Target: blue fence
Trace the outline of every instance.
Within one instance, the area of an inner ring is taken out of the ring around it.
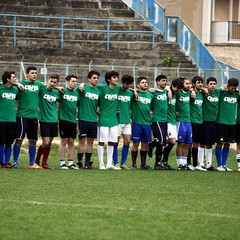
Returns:
[[[17,45],[17,30],[19,29],[42,30],[47,30],[56,31],[60,33],[60,47],[64,49],[65,36],[64,38],[66,32],[91,32],[102,33],[106,34],[106,50],[109,51],[110,49],[111,38],[111,34],[116,33],[127,34],[131,34],[135,33],[140,34],[147,34],[151,36],[152,50],[155,46],[155,40],[154,27],[150,30],[131,30],[133,29],[125,30],[117,30],[113,28],[113,24],[116,29],[116,24],[135,22],[135,23],[139,22],[151,24],[154,21],[148,20],[150,21],[144,20],[133,20],[117,19],[107,18],[103,19],[95,18],[76,18],[62,17],[40,16],[21,15],[5,14],[0,14],[0,21],[5,18],[9,17],[13,19],[12,24],[5,24],[0,25],[0,28],[13,29],[13,44],[15,48]],[[87,21],[85,22],[96,21],[106,28],[100,29],[96,27],[91,29],[95,25],[88,24],[88,28],[68,28],[68,24],[64,24],[68,21],[74,21],[74,26],[81,26],[80,21]],[[55,21],[56,25],[58,23],[59,27],[44,27],[34,26],[28,25],[35,22],[39,22],[39,19]],[[26,20],[28,24],[23,24],[24,20]]]

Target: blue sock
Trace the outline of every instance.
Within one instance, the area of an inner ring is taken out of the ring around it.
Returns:
[[[4,144],[0,144],[0,164],[4,164]]]
[[[229,147],[223,147],[222,154],[222,166],[224,166],[225,168],[227,160],[229,152]]]
[[[222,154],[222,147],[216,146],[215,151],[217,161],[218,167],[222,165],[222,158],[221,160]]]
[[[19,146],[15,144],[14,143],[13,152],[13,160],[14,158],[13,162],[17,164],[18,164],[19,155],[20,153],[21,146]]]
[[[114,145],[113,157],[113,161],[114,165],[118,164],[118,146],[116,145]]]
[[[30,146],[28,147],[29,155],[29,164],[32,165],[34,164],[36,151],[36,146]]]
[[[5,164],[7,164],[11,161],[10,160],[12,149],[11,145],[5,145]]]
[[[123,145],[121,159],[121,165],[123,165],[127,162],[126,161],[128,155],[129,149],[129,145]]]

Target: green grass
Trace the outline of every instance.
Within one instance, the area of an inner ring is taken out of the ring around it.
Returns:
[[[236,171],[235,152],[231,151],[228,165],[234,167],[235,172],[201,172],[179,171],[101,171],[97,169],[91,170],[58,170],[59,163],[58,160],[57,145],[54,145],[49,161],[57,170],[30,170],[26,168],[28,163],[26,149],[21,152],[20,169],[0,169],[0,203],[1,207],[0,214],[0,239],[93,239],[209,239],[214,240],[227,239],[240,240],[240,210],[239,205],[240,193],[239,189],[240,173]],[[172,166],[176,166],[173,154],[170,161]],[[94,164],[97,168],[96,152],[93,157]],[[148,159],[148,164],[153,165],[153,160]]]

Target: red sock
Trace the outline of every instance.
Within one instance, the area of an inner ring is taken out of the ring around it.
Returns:
[[[147,151],[142,151],[141,149],[140,153],[141,159],[141,166],[145,166],[146,165],[146,161]]]
[[[42,146],[39,146],[36,157],[35,162],[35,163],[39,165],[40,163],[40,159],[44,152],[44,148],[43,150]]]
[[[46,147],[44,150],[42,164],[43,165],[47,164],[48,157],[50,152],[51,147],[49,146],[50,147]]]
[[[136,165],[137,155],[138,155],[138,151],[131,151],[132,163],[134,165]]]

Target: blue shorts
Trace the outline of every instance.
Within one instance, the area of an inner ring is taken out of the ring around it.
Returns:
[[[191,144],[192,142],[192,127],[191,122],[178,122],[176,123],[178,135],[177,137],[177,141],[180,143],[184,143]]]
[[[132,127],[132,133],[131,140],[134,142],[145,142],[147,143],[152,141],[151,131],[151,127],[150,125],[134,124],[133,122]]]

